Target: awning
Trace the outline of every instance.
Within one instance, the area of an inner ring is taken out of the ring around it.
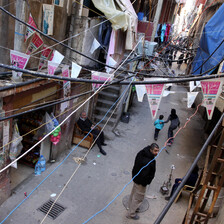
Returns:
[[[217,65],[220,61],[224,59],[224,29],[223,31],[224,23],[224,4],[222,4],[222,5],[209,21],[205,26],[203,32],[200,42],[196,57],[195,58],[193,63],[192,70],[193,74],[199,74],[204,72],[212,68]],[[201,67],[202,63],[208,59],[208,61]],[[215,50],[215,53],[214,53],[211,58],[210,56]]]

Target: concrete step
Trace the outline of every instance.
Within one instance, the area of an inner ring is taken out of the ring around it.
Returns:
[[[108,108],[102,107],[97,106],[95,109],[95,115],[104,115],[108,112],[108,117],[109,116],[111,115],[114,110],[114,106],[109,112],[108,111]],[[116,111],[115,111],[112,116],[113,118],[117,118],[115,117],[117,116]]]
[[[96,122],[96,123],[100,121],[102,122],[99,124],[103,124],[99,126],[103,127],[101,126],[106,123],[108,118],[109,118],[109,115],[104,118],[105,119],[101,121],[102,117],[103,119],[104,115],[95,115],[94,121]],[[114,124],[115,121],[116,123],[116,119],[111,117],[107,124],[108,125],[113,126]]]
[[[98,99],[102,99],[112,101],[114,101],[112,102],[116,101],[119,96],[120,95],[113,93],[109,92],[105,92],[103,91],[98,94]]]
[[[112,101],[103,99],[99,98],[98,97],[97,103],[97,107],[109,108],[115,103]]]
[[[112,85],[108,87],[103,90],[102,92],[109,92],[114,93],[119,95],[120,91],[120,86]]]

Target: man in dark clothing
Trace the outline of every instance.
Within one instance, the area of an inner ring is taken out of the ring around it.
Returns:
[[[91,130],[91,132],[93,134],[93,138],[96,139],[96,144],[97,144],[99,148],[101,153],[104,155],[106,155],[106,153],[102,148],[102,146],[106,146],[106,144],[104,142],[104,133],[100,131],[97,127],[94,128],[94,126],[92,122],[87,118],[86,112],[83,111],[80,116],[79,120],[77,122],[78,125],[82,131],[87,131],[88,133]],[[98,135],[98,139],[97,137]]]
[[[192,172],[185,183],[185,185],[188,185],[194,187],[197,181],[199,175],[198,174],[199,169],[198,165],[196,165]],[[169,200],[170,198],[176,190],[181,182],[182,182],[182,179],[180,178],[176,178],[175,181],[174,186],[173,184],[170,196],[166,197],[165,196],[165,200]]]
[[[135,159],[134,168],[133,166],[132,172],[132,176],[134,184],[132,190],[129,200],[128,207],[128,213],[126,217],[130,219],[138,220],[140,218],[139,217],[136,213],[144,199],[145,194],[146,190],[146,186],[150,184],[153,179],[155,175],[156,167],[156,162],[153,158],[158,155],[159,150],[159,146],[155,143],[150,144],[152,145],[146,147],[139,152],[138,153]]]

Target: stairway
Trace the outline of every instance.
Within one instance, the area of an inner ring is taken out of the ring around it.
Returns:
[[[115,102],[119,97],[120,92],[120,88],[118,85],[114,85],[106,88],[100,92],[98,93],[98,97],[94,113],[93,116],[95,124],[96,123],[100,121],[103,126],[111,115],[114,110],[115,106],[116,108],[116,103],[108,113],[108,111]],[[118,110],[116,109],[112,116],[109,120],[107,124],[108,125],[112,128],[116,125],[117,121],[120,117],[120,116],[117,112]],[[106,118],[105,116],[104,120],[103,118],[107,112]]]

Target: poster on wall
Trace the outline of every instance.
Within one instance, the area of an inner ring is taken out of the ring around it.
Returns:
[[[63,87],[64,97],[66,97],[70,96],[71,90],[71,82],[69,81],[63,81]],[[62,75],[63,77],[70,78],[70,72],[69,67],[70,66],[66,65],[62,68]]]
[[[104,82],[106,81],[108,82],[112,80],[113,79],[113,75],[107,73],[101,72],[92,71],[91,79],[93,80],[104,81]],[[93,90],[94,89],[98,88],[103,85],[98,83],[93,83],[92,86]]]
[[[64,1],[65,0],[53,0],[54,5],[56,5],[62,7],[63,7]]]
[[[44,33],[49,35],[53,35],[53,31],[54,19],[54,5],[47,4],[43,4],[43,31]]]
[[[163,93],[165,86],[164,84],[147,84],[146,86],[145,84],[148,100],[152,116],[152,119],[155,119],[157,114],[157,113],[160,103]]]
[[[203,104],[206,108],[208,119],[211,121],[214,110],[215,104],[217,99],[221,93],[223,83],[222,82],[222,81],[215,79],[216,80],[202,81],[201,82],[202,90],[203,94],[204,104]]]
[[[60,64],[50,61],[48,61],[48,74],[50,75],[54,75],[55,70],[56,70],[59,65]]]
[[[38,69],[39,71],[44,67],[47,65],[47,61],[52,51],[53,50],[47,47],[49,46],[45,45],[44,44],[43,49],[41,53],[39,64]]]
[[[28,38],[32,36],[35,32],[36,31],[31,28],[27,26],[27,28],[24,41],[26,42]],[[31,12],[29,16],[28,24],[34,27],[35,28],[37,28],[36,24],[31,14]]]
[[[35,33],[32,38],[30,43],[27,49],[26,54],[29,55],[33,53],[43,45],[43,41],[39,35],[35,32]]]
[[[30,56],[20,52],[14,50],[10,50],[10,59],[11,65],[16,67],[19,68],[24,69],[26,66],[30,57]],[[12,79],[14,80],[21,79],[22,75],[22,72],[20,72],[12,71]]]

